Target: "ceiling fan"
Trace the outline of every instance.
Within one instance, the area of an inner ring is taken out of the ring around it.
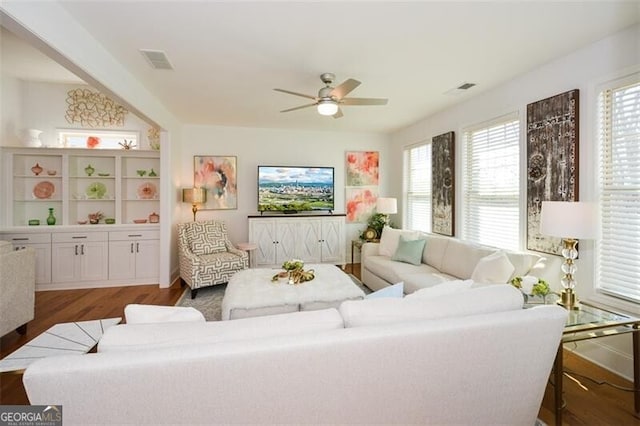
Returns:
[[[382,98],[349,98],[345,97],[362,83],[354,79],[348,79],[336,87],[331,86],[336,76],[332,73],[324,73],[319,77],[326,86],[319,90],[318,96],[308,95],[278,88],[273,90],[314,100],[313,103],[283,110],[280,112],[288,112],[309,107],[316,106],[319,114],[339,118],[343,116],[340,105],[387,105],[388,99]]]

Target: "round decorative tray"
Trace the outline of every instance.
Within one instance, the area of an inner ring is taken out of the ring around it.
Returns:
[[[107,188],[103,183],[99,182],[95,182],[90,184],[87,188],[85,192],[89,200],[90,199],[102,199],[107,192]]]
[[[54,194],[55,190],[55,186],[52,182],[48,181],[42,181],[35,185],[33,189],[33,196],[39,199],[49,199]]]
[[[142,199],[153,199],[155,196],[157,192],[156,186],[152,183],[148,182],[145,182],[138,187],[137,192],[139,198]]]

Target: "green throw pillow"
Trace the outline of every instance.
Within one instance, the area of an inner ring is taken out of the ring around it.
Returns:
[[[426,243],[426,239],[408,240],[402,235],[399,238],[398,246],[394,254],[391,259],[397,261],[408,263],[415,265],[421,265],[423,252]]]

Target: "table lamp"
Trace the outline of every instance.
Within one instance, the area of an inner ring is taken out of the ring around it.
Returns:
[[[198,209],[197,205],[206,203],[206,190],[203,188],[194,188],[186,188],[182,189],[182,201],[186,203],[192,203],[193,220],[195,223],[196,219],[196,214]]]
[[[385,217],[385,224],[389,224],[389,214],[397,214],[397,198],[387,198],[381,197],[377,198],[376,205],[376,209],[377,213],[383,214]]]
[[[541,209],[540,232],[543,234],[562,238],[562,254],[564,261],[561,268],[564,275],[561,281],[563,290],[559,304],[568,309],[578,309],[576,295],[574,289],[576,285],[575,275],[577,271],[575,260],[578,256],[577,243],[579,239],[593,239],[597,237],[597,204],[588,202],[543,201]]]

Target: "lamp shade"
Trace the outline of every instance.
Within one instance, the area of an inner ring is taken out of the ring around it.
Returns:
[[[329,116],[331,116],[337,113],[338,109],[338,105],[335,101],[331,100],[320,100],[317,106],[317,110],[319,114]]]
[[[543,234],[556,237],[578,239],[592,239],[598,237],[597,203],[587,202],[543,201],[541,209],[540,232]]]
[[[378,213],[385,214],[397,214],[397,198],[381,198],[383,197],[377,199],[376,205],[376,209]]]
[[[186,203],[195,204],[201,204],[206,202],[206,190],[203,188],[184,188],[182,191],[182,201]]]

